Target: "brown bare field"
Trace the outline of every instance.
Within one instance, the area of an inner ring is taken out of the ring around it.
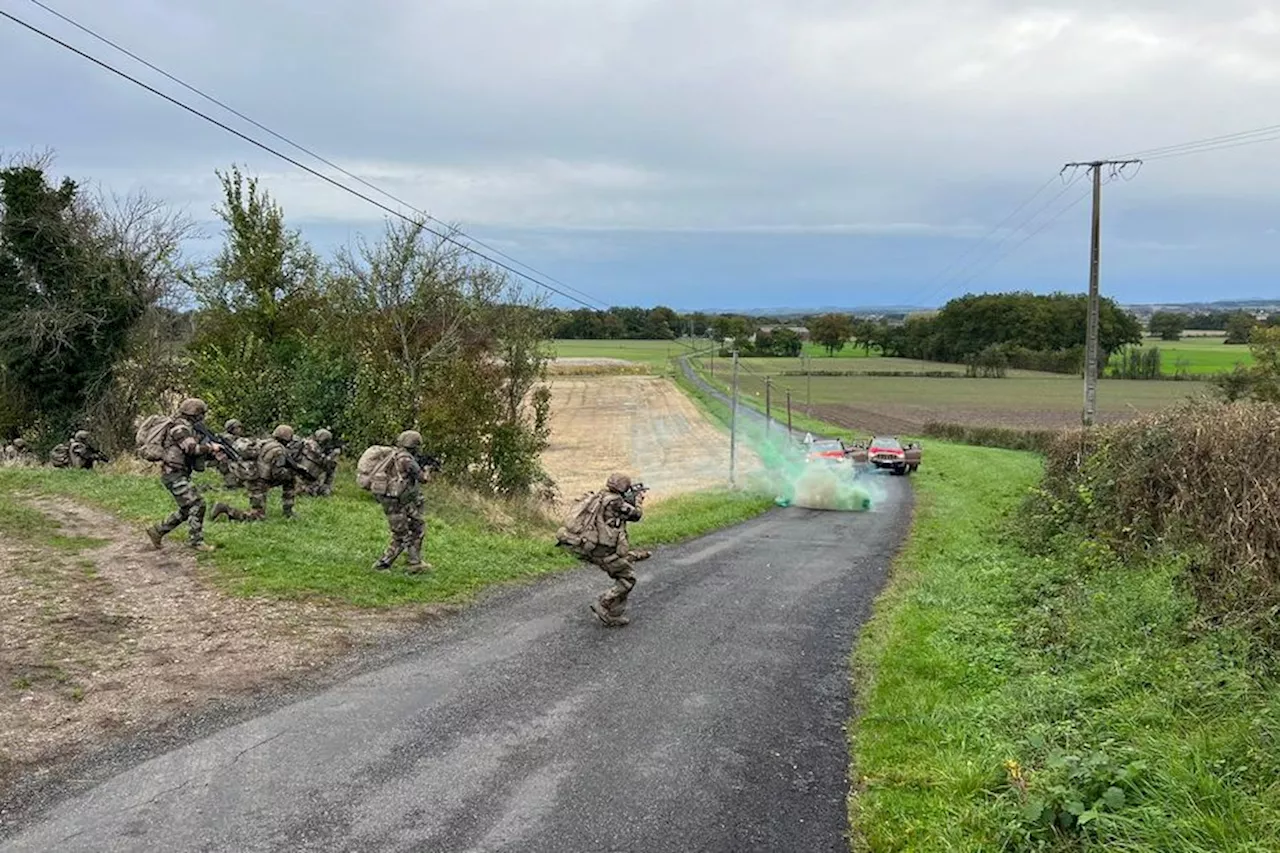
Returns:
[[[115,735],[150,729],[215,699],[246,693],[280,678],[301,674],[402,627],[407,616],[301,603],[231,598],[203,583],[192,554],[176,548],[155,552],[133,528],[105,513],[63,499],[31,497],[21,501],[59,523],[59,532],[62,544],[0,534],[0,767],[0,793],[20,775],[43,771]]]
[[[612,471],[623,471],[651,486],[650,504],[676,494],[728,486],[729,437],[711,423],[669,379],[647,376],[590,376],[586,377],[553,377],[549,384],[552,391],[551,444],[543,455],[543,463],[557,483],[562,499],[569,500],[589,490],[599,489]],[[755,458],[740,447],[740,458],[744,471],[759,464]]]

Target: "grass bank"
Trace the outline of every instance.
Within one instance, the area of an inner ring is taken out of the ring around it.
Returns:
[[[576,561],[553,546],[556,522],[530,506],[486,499],[441,483],[427,485],[428,523],[424,555],[436,570],[421,576],[369,571],[389,538],[385,518],[375,501],[353,484],[348,470],[340,475],[335,495],[327,499],[298,498],[298,519],[289,522],[280,516],[279,491],[272,491],[266,522],[242,524],[206,522],[206,539],[219,549],[199,556],[219,585],[236,595],[315,599],[372,608],[414,603],[464,601],[488,585],[542,575],[577,565]],[[81,544],[61,536],[42,514],[26,506],[14,495],[29,494],[65,497],[98,506],[138,525],[139,542],[145,542],[143,527],[169,514],[173,503],[155,476],[45,469],[0,469],[0,532],[73,548]],[[656,504],[632,531],[636,547],[672,544],[747,519],[773,505],[762,497],[724,491],[685,495]],[[206,492],[208,506],[221,499],[247,507],[245,492]],[[185,528],[168,537],[166,548],[183,548]],[[198,479],[207,488],[217,481],[208,472]]]
[[[1257,646],[1244,631],[1202,622],[1181,565],[1173,561],[1133,569],[1088,542],[1067,540],[1032,554],[1018,533],[1021,499],[1040,478],[1042,462],[1030,454],[935,443],[917,478],[917,513],[913,534],[854,656],[861,713],[851,731],[855,790],[849,805],[856,849],[876,851],[1140,851],[1154,853],[1278,850],[1280,843],[1280,694],[1272,677],[1257,668]]]

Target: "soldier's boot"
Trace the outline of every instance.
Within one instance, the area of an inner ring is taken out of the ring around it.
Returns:
[[[614,616],[604,604],[600,602],[595,602],[590,605],[590,609],[603,624],[607,627],[621,627],[629,624],[629,619],[625,616]]]
[[[190,543],[190,548],[198,552],[212,552],[216,550],[216,546],[210,544],[202,541],[198,542],[194,542]]]
[[[631,561],[641,561],[649,559],[652,555],[651,551],[645,550],[639,551],[632,551],[627,554],[627,559]]]
[[[428,563],[422,560],[421,554],[422,544],[422,539],[420,538],[408,544],[407,553],[407,562],[406,571],[415,574],[428,572],[432,570],[432,566]]]
[[[372,570],[383,571],[389,570],[400,555],[404,549],[397,544],[391,544],[377,561],[372,565]]]
[[[146,533],[154,549],[159,550],[162,548],[163,533],[159,530],[157,526],[154,525],[146,529]]]
[[[224,502],[216,502],[213,508],[210,517],[210,521],[218,521],[221,517],[226,516],[230,519],[232,508]]]

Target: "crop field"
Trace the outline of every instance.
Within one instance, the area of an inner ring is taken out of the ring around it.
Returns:
[[[689,343],[686,339],[682,341],[676,340],[557,340],[552,342],[552,351],[556,359],[612,359],[629,361],[650,366],[655,373],[662,373],[667,369],[669,358],[690,353]]]
[[[1170,375],[1176,374],[1181,364],[1191,376],[1206,376],[1233,370],[1236,365],[1250,366],[1254,361],[1247,344],[1225,344],[1221,335],[1211,337],[1203,335],[1184,337],[1181,341],[1169,342],[1149,337],[1144,340],[1143,348],[1158,347],[1161,353],[1161,372]]]
[[[927,421],[1029,428],[1057,428],[1078,425],[1083,401],[1082,381],[1076,377],[1031,373],[998,379],[864,376],[781,376],[782,365],[769,365],[782,359],[742,360],[739,375],[739,391],[763,404],[766,377],[772,378],[772,405],[776,415],[785,419],[786,392],[790,389],[794,413],[811,409],[814,417],[853,429],[916,435]],[[1207,391],[1207,383],[1197,382],[1103,380],[1099,381],[1098,402],[1100,422],[1122,420],[1142,412],[1168,407]],[[715,382],[723,388],[729,380],[728,372],[717,368]],[[709,360],[694,360],[706,374]]]

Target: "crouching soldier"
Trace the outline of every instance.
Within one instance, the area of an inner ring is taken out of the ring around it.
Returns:
[[[237,490],[243,486],[242,474],[243,468],[241,464],[228,457],[218,459],[217,467],[223,479],[223,488],[229,490]],[[239,451],[241,442],[245,441],[243,425],[238,419],[230,419],[225,422],[222,438],[226,443]]]
[[[20,467],[24,468],[39,467],[40,463],[39,458],[29,450],[23,438],[14,438],[12,443],[6,446],[0,456],[0,464],[10,467]]]
[[[321,428],[301,443],[297,456],[299,463],[311,476],[311,480],[302,487],[306,494],[318,497],[326,497],[331,495],[340,449],[330,447],[333,437],[331,431]]]
[[[292,426],[278,425],[270,438],[256,447],[256,467],[252,468],[253,476],[247,481],[250,509],[245,511],[221,502],[215,504],[212,515],[214,521],[225,515],[233,521],[257,521],[265,519],[268,495],[273,487],[281,487],[283,515],[287,520],[295,517],[294,510],[296,498],[296,473],[298,466],[289,453],[288,444],[293,438]]]
[[[577,502],[557,534],[557,545],[565,548],[583,560],[600,567],[615,583],[589,608],[603,624],[609,627],[621,627],[630,623],[625,614],[627,600],[636,583],[633,563],[651,557],[649,551],[631,551],[629,543],[626,524],[642,519],[645,487],[633,483],[628,475],[616,473],[609,477],[604,490],[585,495]]]
[[[204,499],[192,481],[192,472],[204,470],[207,458],[221,456],[220,448],[200,441],[195,425],[202,422],[209,408],[200,398],[188,398],[180,404],[177,414],[169,418],[155,417],[148,419],[139,430],[139,453],[144,459],[161,462],[161,481],[177,503],[177,509],[162,522],[149,528],[146,533],[155,549],[160,549],[164,537],[185,522],[189,524],[189,544],[198,551],[210,551],[214,548],[203,541],[203,525],[206,509]]]

